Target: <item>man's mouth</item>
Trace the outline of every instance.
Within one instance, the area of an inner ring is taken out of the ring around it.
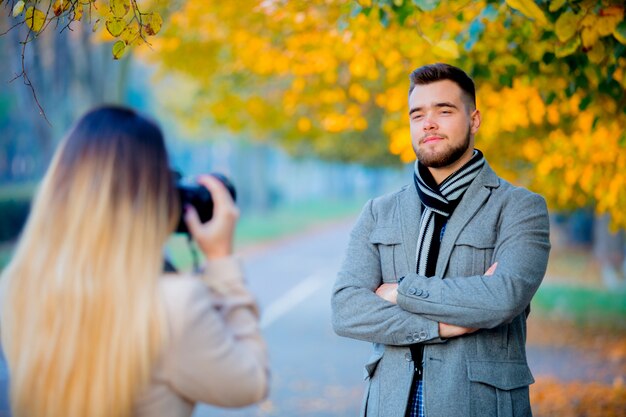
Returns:
[[[441,136],[431,135],[423,138],[422,143],[427,143],[435,141],[443,140],[444,138]]]

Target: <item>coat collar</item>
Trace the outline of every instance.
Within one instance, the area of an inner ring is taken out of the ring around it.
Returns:
[[[492,188],[499,188],[500,180],[485,160],[485,164],[478,175],[467,190],[447,223],[443,240],[442,240],[437,262],[436,275],[440,277],[444,276],[453,247],[460,233],[464,227],[475,214],[489,196]],[[415,186],[408,186],[397,196],[400,210],[400,220],[403,244],[408,270],[414,272],[415,270],[417,238],[418,238],[421,214],[421,205]]]

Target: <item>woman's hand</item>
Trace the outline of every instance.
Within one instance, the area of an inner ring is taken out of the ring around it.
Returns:
[[[239,217],[239,211],[228,190],[219,180],[211,176],[206,175],[198,178],[198,182],[207,188],[211,195],[214,205],[213,215],[211,219],[205,223],[201,222],[197,212],[194,207],[190,206],[184,207],[185,213],[185,221],[192,236],[208,260],[229,256],[233,253],[233,246],[234,234],[236,223]]]

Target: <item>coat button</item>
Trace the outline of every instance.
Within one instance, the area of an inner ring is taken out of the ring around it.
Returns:
[[[413,337],[412,335],[408,335],[406,339],[408,342],[413,342],[414,340],[413,341]]]
[[[413,287],[410,287],[408,291],[409,294],[413,295],[417,293],[417,289]]]
[[[411,362],[412,361],[412,357],[410,353],[406,352],[408,353],[405,353],[405,359],[407,362]]]
[[[428,291],[426,290],[422,291],[424,292],[420,291],[421,294],[420,294],[423,298],[427,298],[429,295]]]
[[[422,340],[421,339],[419,333],[418,334],[417,332],[413,334],[413,340],[418,341]]]
[[[427,338],[428,335],[427,335],[426,331],[420,331],[419,333],[419,337],[423,340]]]
[[[424,293],[424,291],[420,289],[417,289],[415,295],[420,296]]]

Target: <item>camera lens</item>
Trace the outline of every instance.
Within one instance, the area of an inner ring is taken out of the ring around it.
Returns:
[[[175,233],[190,233],[184,220],[184,207],[190,205],[194,207],[198,213],[200,220],[204,223],[212,218],[214,205],[212,197],[209,191],[203,186],[199,184],[195,180],[190,180],[183,178],[179,178],[176,184],[180,202],[181,212]],[[225,175],[218,173],[211,173],[210,175],[218,179],[228,190],[232,198],[236,201],[236,194],[235,187]]]

